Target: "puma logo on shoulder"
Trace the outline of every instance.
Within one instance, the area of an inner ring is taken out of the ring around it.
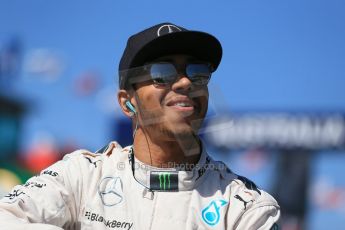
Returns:
[[[241,201],[242,203],[243,201],[244,206],[244,210],[246,210],[247,206],[248,203],[253,201],[254,200],[245,201],[240,195],[236,195],[233,197]]]

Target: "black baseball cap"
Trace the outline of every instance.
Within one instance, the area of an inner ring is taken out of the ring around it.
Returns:
[[[207,33],[199,31],[193,31],[171,23],[167,22],[165,23],[157,24],[138,33],[133,35],[128,39],[127,44],[119,64],[119,85],[120,89],[125,88],[128,75],[123,73],[132,68],[141,66],[150,61],[158,58],[162,56],[177,54],[184,54],[192,56],[204,61],[211,63],[215,72],[221,60],[222,54],[222,48],[220,42],[213,36]]]

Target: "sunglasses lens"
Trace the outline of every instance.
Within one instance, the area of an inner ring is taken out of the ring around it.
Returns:
[[[173,83],[178,75],[176,69],[173,64],[167,63],[155,63],[157,64],[152,64],[150,70],[151,77],[154,83],[160,85],[170,84]]]
[[[171,63],[153,63],[150,68],[150,72],[151,78],[156,85],[164,85],[173,84],[177,79],[179,75],[175,66]],[[210,66],[207,64],[193,64],[191,63],[186,65],[185,73],[192,83],[196,85],[207,85],[212,73]]]
[[[188,77],[193,83],[193,84],[200,85],[206,85],[208,82],[211,76],[211,69],[209,65],[205,64],[188,64],[186,68],[186,73]]]

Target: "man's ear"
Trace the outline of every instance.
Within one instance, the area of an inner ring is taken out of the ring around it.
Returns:
[[[119,90],[117,95],[118,99],[118,102],[124,114],[128,117],[132,118],[134,114],[128,107],[127,105],[126,107],[126,102],[129,101],[131,103],[133,103],[131,99],[130,94],[129,95],[128,91],[122,89],[120,90]]]

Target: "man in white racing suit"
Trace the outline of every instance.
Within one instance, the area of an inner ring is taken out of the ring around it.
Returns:
[[[79,150],[67,155],[61,160],[27,181],[24,185],[18,185],[0,201],[0,230],[49,230],[74,229],[79,230],[124,229],[128,230],[163,229],[268,229],[278,229],[280,209],[275,199],[244,177],[236,175],[223,163],[212,160],[197,135],[207,111],[208,99],[207,83],[221,61],[222,49],[218,39],[204,32],[192,31],[170,23],[162,23],[149,28],[130,37],[119,65],[119,85],[118,100],[124,114],[133,120],[133,145],[122,148],[117,142],[112,142],[102,149],[94,153],[84,150]]]

